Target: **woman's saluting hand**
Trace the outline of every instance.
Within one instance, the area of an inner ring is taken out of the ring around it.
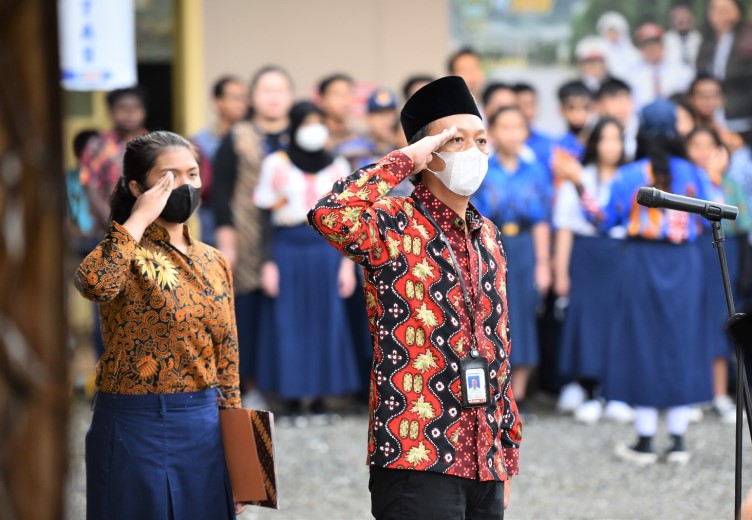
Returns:
[[[168,199],[172,191],[174,182],[174,175],[171,171],[167,171],[154,186],[150,188],[137,197],[130,216],[123,226],[137,242],[140,240],[146,228],[156,220],[164,209]]]

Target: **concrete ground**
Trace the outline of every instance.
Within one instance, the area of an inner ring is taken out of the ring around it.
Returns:
[[[693,457],[686,467],[674,467],[662,462],[652,467],[638,468],[619,462],[612,454],[614,445],[620,441],[632,441],[631,426],[604,422],[594,426],[585,426],[554,413],[549,405],[536,403],[537,417],[526,424],[521,459],[521,474],[514,479],[511,503],[505,517],[512,520],[621,519],[695,519],[710,520],[733,519],[734,481],[734,428],[709,415],[699,424],[691,425],[686,441]],[[345,416],[338,424],[300,428],[282,424],[277,426],[276,437],[281,507],[279,511],[250,508],[240,520],[346,520],[371,518],[365,461],[367,418],[363,415]],[[67,496],[67,519],[85,519],[84,435],[91,418],[88,403],[81,399],[73,402],[71,432],[71,468]],[[745,430],[745,468],[752,468],[752,443]],[[658,438],[658,450],[665,446],[667,434],[662,428]],[[748,470],[745,489],[752,487]]]

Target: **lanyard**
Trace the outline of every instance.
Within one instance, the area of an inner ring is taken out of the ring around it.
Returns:
[[[464,299],[464,301],[473,329],[472,336],[474,344],[476,343],[475,332],[475,319],[473,303],[470,297],[463,274],[452,247],[444,232],[421,201],[416,198],[413,203],[421,212],[439,231],[441,241],[446,245],[455,268],[460,284]],[[482,263],[480,251],[476,240],[471,240],[478,256],[478,281],[476,299],[476,306],[480,306],[482,278]]]

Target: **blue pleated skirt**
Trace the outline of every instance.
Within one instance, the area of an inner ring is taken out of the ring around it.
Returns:
[[[231,486],[226,468],[219,421],[216,389],[199,392],[167,394],[128,395],[100,393],[96,395],[92,422],[86,437],[87,520],[159,520],[178,519],[219,520],[235,518]]]
[[[536,312],[540,301],[540,296],[535,286],[535,253],[532,235],[528,230],[515,236],[503,236],[503,243],[507,256],[508,267],[507,286],[507,294],[512,345],[510,360],[512,366],[537,366],[539,359],[539,353]]]
[[[630,240],[625,243],[623,256],[618,269],[615,294],[617,305],[615,313],[603,386],[605,399],[622,401],[634,406],[664,408],[709,401],[713,398],[710,350],[702,343],[699,316],[703,285],[700,255],[694,244],[676,245],[660,242]]]
[[[699,319],[702,324],[702,336],[704,342],[712,352],[713,357],[720,357],[729,358],[733,353],[732,344],[725,331],[728,314],[717,249],[712,246],[712,237],[708,235],[702,235],[695,244],[699,251],[702,265],[703,296]],[[725,247],[732,289],[736,288],[740,276],[742,237],[728,236],[725,242]]]
[[[238,339],[239,361],[239,375],[242,380],[255,380],[257,371],[256,360],[257,354],[256,350],[259,343],[259,329],[263,302],[266,297],[260,289],[244,293],[235,293],[235,308]]]
[[[359,390],[359,379],[352,334],[345,301],[338,294],[337,281],[340,265],[343,257],[307,225],[276,229],[274,258],[279,270],[280,284],[278,297],[265,305],[265,317],[260,326],[260,342],[258,346],[258,385],[261,390],[286,398],[322,397],[347,394]]]
[[[617,269],[625,242],[605,237],[575,236],[570,262],[570,287],[569,304],[563,326],[559,362],[560,373],[564,376],[572,378],[585,378],[601,381],[603,377],[607,358],[609,340],[615,313],[618,311],[614,297]]]

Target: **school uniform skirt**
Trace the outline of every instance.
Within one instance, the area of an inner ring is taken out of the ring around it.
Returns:
[[[708,401],[712,399],[711,355],[708,348],[702,344],[698,316],[702,297],[701,262],[697,248],[692,244],[676,245],[663,242],[630,240],[625,243],[623,257],[618,269],[615,294],[617,304],[608,349],[608,358],[603,385],[604,398],[611,400],[622,401],[634,406],[664,408]]]
[[[216,388],[204,391],[170,394],[133,395],[96,393],[91,427],[86,435],[85,449],[87,492],[87,520],[168,520],[175,519],[218,520],[235,518],[231,486],[226,468],[220,428]]]
[[[343,257],[307,225],[275,228],[274,258],[279,270],[279,295],[266,305],[266,318],[262,321],[260,333],[262,339],[258,347],[258,385],[261,390],[286,398],[320,397],[354,392],[359,389],[359,380],[351,327],[347,317],[346,301],[339,297],[337,285],[338,274]]]
[[[575,236],[569,267],[570,281],[569,303],[563,327],[559,361],[559,370],[562,375],[577,378],[585,378],[600,381],[604,374],[609,339],[614,317],[618,310],[614,300],[615,278],[624,243],[623,241],[605,237]]]
[[[537,366],[539,359],[537,324],[537,308],[540,302],[540,296],[535,286],[535,253],[532,235],[530,231],[524,231],[515,236],[503,236],[503,244],[506,252],[508,268],[507,281],[507,295],[512,346],[510,362],[514,366]]]
[[[235,293],[235,306],[238,340],[239,362],[239,375],[242,380],[255,380],[257,370],[256,363],[258,340],[258,332],[262,306],[266,297],[261,289],[242,293]]]
[[[700,237],[695,243],[701,258],[703,288],[704,294],[700,311],[698,318],[702,326],[703,341],[712,352],[713,357],[729,358],[733,352],[732,344],[725,331],[726,324],[728,319],[728,313],[717,250],[712,245],[712,236],[708,234]],[[725,247],[732,290],[736,289],[740,274],[742,238],[737,236],[726,236]]]

